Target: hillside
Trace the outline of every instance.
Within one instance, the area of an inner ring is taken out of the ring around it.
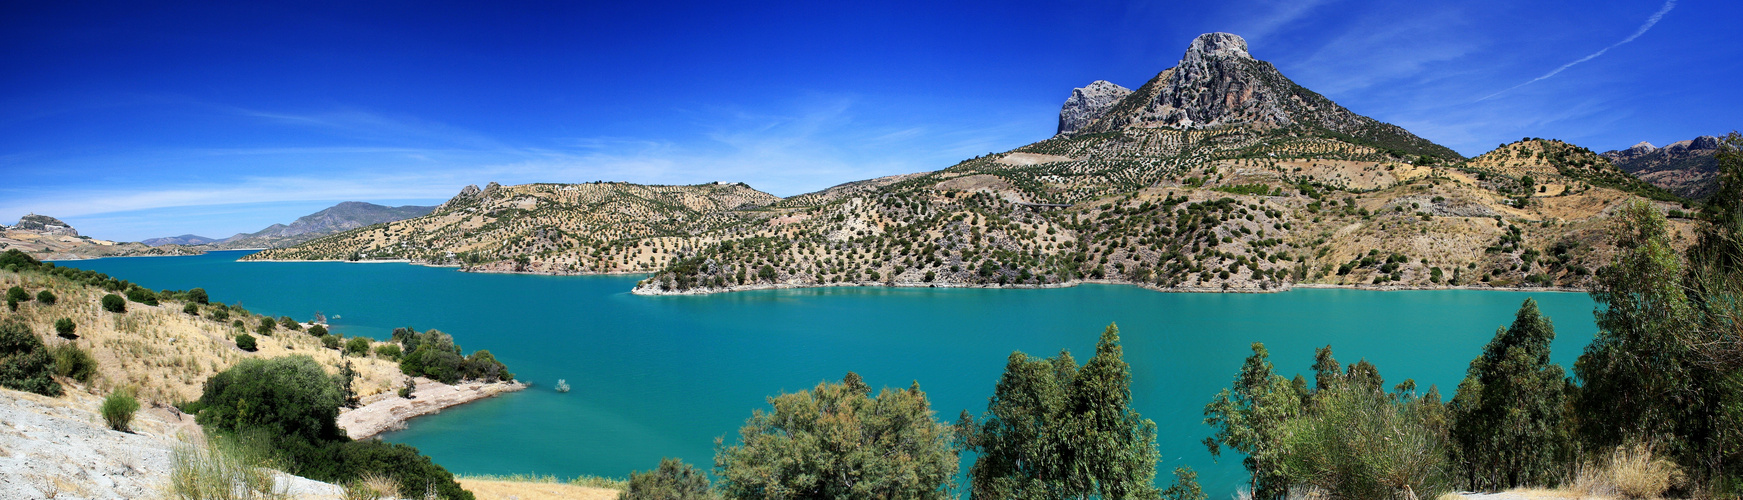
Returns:
[[[417,217],[430,213],[436,207],[424,206],[409,206],[390,207],[363,202],[347,201],[297,219],[288,225],[274,224],[257,232],[238,234],[210,244],[210,248],[219,250],[232,249],[273,248],[291,246],[323,236],[356,228]]]
[[[733,238],[736,232],[773,215],[766,207],[779,199],[741,184],[718,183],[690,186],[649,186],[619,183],[499,185],[492,183],[482,190],[473,185],[426,216],[339,233],[290,248],[268,250],[248,256],[248,260],[382,260],[405,259],[440,265],[463,265],[480,270],[563,274],[586,273],[643,272],[660,269],[682,253],[716,241]]]
[[[147,244],[102,240],[79,234],[77,230],[68,224],[56,218],[29,213],[13,226],[0,226],[0,251],[17,250],[27,253],[38,259],[49,260],[72,260],[119,256],[158,256],[199,254],[198,250],[179,245],[151,246]]]
[[[1104,82],[1076,90],[1061,109],[1060,135],[1010,151],[971,159],[945,169],[849,183],[783,200],[735,184],[671,187],[617,184],[495,186],[463,193],[428,216],[347,233],[253,256],[258,259],[403,259],[432,264],[463,264],[474,270],[555,273],[658,271],[635,289],[637,293],[695,293],[800,286],[1063,286],[1092,280],[1182,291],[1271,291],[1298,285],[1389,287],[1583,287],[1612,250],[1604,231],[1616,206],[1644,195],[1671,201],[1677,198],[1632,178],[1588,150],[1556,141],[1525,140],[1471,160],[1398,127],[1356,114],[1288,80],[1270,64],[1252,58],[1239,36],[1209,33],[1194,41],[1179,63],[1132,92]],[[673,193],[687,193],[699,203],[678,204]]]
[[[208,244],[220,241],[215,239],[191,234],[186,234],[178,236],[151,238],[139,241],[142,244],[155,247],[166,245],[185,245],[187,246]]]
[[[1679,141],[1660,148],[1644,141],[1625,150],[1609,151],[1601,154],[1624,171],[1654,185],[1688,198],[1696,199],[1708,197],[1717,187],[1718,162],[1715,156],[1720,149],[1722,139],[1714,136],[1701,136],[1691,140]]]

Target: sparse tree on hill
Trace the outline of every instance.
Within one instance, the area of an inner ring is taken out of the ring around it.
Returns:
[[[36,300],[43,305],[55,305],[58,301],[58,297],[50,291],[45,289],[40,291],[36,294]]]
[[[76,331],[76,324],[69,318],[60,318],[53,323],[58,336],[69,339],[77,338]]]
[[[120,296],[115,294],[107,294],[101,298],[101,306],[106,311],[114,313],[122,313],[126,312],[126,300]]]

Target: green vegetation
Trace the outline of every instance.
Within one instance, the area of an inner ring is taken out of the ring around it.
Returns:
[[[284,491],[274,489],[274,475],[268,468],[273,465],[263,458],[253,457],[233,440],[217,437],[206,439],[203,445],[186,444],[176,448],[172,455],[172,465],[165,493],[171,500],[241,500],[285,498]]]
[[[75,323],[69,318],[60,318],[55,321],[54,326],[58,336],[70,339],[77,338],[76,332],[77,328]]]
[[[1478,358],[1474,359],[1450,406],[1453,463],[1458,464],[1462,483],[1471,488],[1493,491],[1532,485],[1552,484],[1562,477],[1567,456],[1572,451],[1563,416],[1568,383],[1562,368],[1549,362],[1551,344],[1555,335],[1550,319],[1540,316],[1535,300],[1527,299],[1520,309],[1511,327],[1499,329]]]
[[[100,409],[102,415],[107,425],[114,430],[124,432],[130,432],[130,425],[134,417],[135,412],[140,408],[139,402],[129,391],[117,388],[106,397]]]
[[[375,347],[374,351],[377,356],[387,359],[396,361],[400,360],[403,351],[400,345],[394,344],[384,344]]]
[[[1157,458],[1155,425],[1130,408],[1130,376],[1119,341],[1117,326],[1109,325],[1098,342],[1095,356],[1080,369],[1067,352],[1050,359],[1032,359],[1019,352],[1011,355],[984,416],[977,422],[965,412],[958,426],[968,450],[978,455],[969,472],[971,493],[978,498],[1152,498],[1158,494],[1153,484]]]
[[[369,339],[364,337],[352,337],[345,344],[345,353],[354,356],[363,356],[368,355],[371,343]]]
[[[192,303],[186,303],[182,309],[183,314],[193,315],[195,316],[199,315],[199,308],[198,304]]]
[[[62,386],[51,378],[55,368],[55,363],[47,347],[24,323],[16,320],[0,321],[0,387],[51,396],[59,396],[62,392]]]
[[[723,498],[744,499],[799,497],[822,498],[881,498],[936,499],[950,498],[948,486],[958,467],[958,453],[952,442],[954,434],[949,426],[936,421],[925,396],[916,384],[905,390],[885,388],[875,397],[868,397],[870,388],[851,371],[840,383],[821,383],[809,391],[770,397],[771,412],[756,410],[739,431],[740,443],[729,446],[717,444],[715,471]]]
[[[667,458],[662,460],[657,469],[643,473],[639,472],[631,474],[623,493],[619,496],[619,500],[711,500],[716,498],[710,488],[708,477],[702,471],[678,459]]]
[[[101,298],[101,306],[103,310],[114,313],[122,313],[126,312],[126,301],[120,296],[113,294],[107,294]]]
[[[409,376],[421,376],[447,384],[452,384],[462,380],[478,380],[488,382],[513,380],[513,374],[508,372],[505,365],[498,361],[488,351],[480,350],[467,357],[461,357],[461,349],[449,335],[434,329],[420,333],[410,328],[397,328],[391,338],[402,347],[404,354],[399,359],[401,371]]]
[[[276,328],[277,326],[277,322],[274,318],[268,317],[264,317],[260,319],[255,331],[263,336],[271,336]]]
[[[243,333],[236,335],[235,340],[237,347],[245,351],[254,352],[257,348],[257,341],[255,337],[246,333]]]
[[[89,383],[97,372],[97,365],[95,359],[86,351],[71,343],[62,343],[50,348],[51,354],[54,361],[54,373],[59,376],[69,378],[82,383]]]
[[[372,474],[399,479],[400,491],[422,491],[432,487],[442,499],[472,499],[472,495],[459,487],[450,473],[406,445],[385,443],[376,440],[350,441],[337,426],[335,419],[344,400],[342,377],[329,375],[308,356],[289,356],[269,360],[247,359],[207,380],[201,399],[193,405],[199,423],[210,432],[266,448],[289,472],[319,480],[344,483]]]
[[[310,327],[307,332],[310,335],[316,337],[322,337],[328,335],[329,331],[324,325],[317,324]]]

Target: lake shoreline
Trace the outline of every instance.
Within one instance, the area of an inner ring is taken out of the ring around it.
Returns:
[[[463,382],[452,385],[418,377],[413,399],[402,398],[395,392],[384,392],[364,399],[364,405],[358,408],[345,410],[340,413],[337,423],[353,441],[375,437],[383,433],[406,428],[410,420],[421,416],[437,414],[446,409],[472,402],[526,389],[529,385],[518,381],[498,382]]]

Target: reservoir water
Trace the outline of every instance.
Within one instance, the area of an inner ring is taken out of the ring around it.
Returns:
[[[1345,365],[1364,358],[1377,365],[1388,386],[1411,377],[1424,389],[1434,383],[1449,400],[1470,361],[1529,296],[1555,321],[1554,361],[1568,367],[1593,336],[1592,301],[1583,293],[1464,291],[1375,291],[1307,289],[1275,294],[1178,294],[1105,284],[1042,290],[839,288],[743,292],[708,296],[644,297],[627,293],[639,277],[609,276],[563,277],[462,273],[452,269],[393,264],[235,262],[247,252],[217,252],[203,256],[127,258],[58,262],[65,266],[96,270],[155,289],[205,288],[216,302],[239,303],[257,313],[306,319],[323,311],[340,334],[385,338],[394,327],[434,328],[452,334],[466,350],[487,349],[533,388],[414,420],[409,428],[382,437],[415,446],[455,473],[626,476],[630,471],[653,469],[664,456],[711,468],[715,437],[735,439],[738,426],[771,395],[802,390],[854,370],[874,387],[921,384],[941,420],[952,423],[963,409],[980,415],[1012,350],[1045,357],[1066,349],[1085,362],[1105,325],[1118,323],[1133,376],[1134,406],[1158,426],[1160,482],[1178,465],[1192,465],[1212,498],[1226,498],[1247,478],[1236,455],[1214,463],[1200,441],[1211,432],[1201,421],[1203,405],[1232,380],[1253,342],[1265,342],[1280,373],[1310,375],[1314,347],[1329,345]],[[565,378],[573,391],[559,394],[551,386]]]

